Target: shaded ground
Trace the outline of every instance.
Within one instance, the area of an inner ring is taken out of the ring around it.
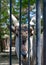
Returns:
[[[0,54],[0,65],[9,65],[9,55],[4,55]],[[12,54],[12,65],[19,65],[18,62],[17,56],[15,55],[13,56]],[[43,46],[43,35],[41,35],[41,41],[42,45],[40,46]]]
[[[9,65],[9,56],[5,56],[7,55],[3,56],[0,56],[0,65]],[[18,60],[16,56],[12,56],[12,65],[18,65]]]

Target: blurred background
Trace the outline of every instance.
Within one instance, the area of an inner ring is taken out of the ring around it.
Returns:
[[[0,11],[0,65],[9,65],[9,61],[10,47],[10,31],[8,27],[10,24],[10,0],[1,0],[1,4],[0,2],[1,6]],[[16,23],[17,22],[19,21],[20,11],[20,4],[19,0],[12,0],[12,11],[13,19],[15,18],[18,20],[15,21],[15,25]],[[21,22],[23,24],[28,24],[28,0],[22,0],[22,8],[21,12],[22,16],[21,14],[22,19]],[[34,30],[36,30],[36,0],[31,0],[30,3],[30,21],[33,23],[31,24],[35,24]],[[12,31],[12,64],[15,65],[13,64],[18,64],[18,61],[15,50],[15,35]],[[40,7],[41,5],[41,15],[40,13],[41,19],[41,23],[40,21],[41,25],[41,35],[43,31],[43,14],[42,16],[43,10],[42,12],[43,7],[42,0],[41,1],[40,5],[41,3]],[[15,20],[12,20],[12,25],[14,25],[13,22]]]

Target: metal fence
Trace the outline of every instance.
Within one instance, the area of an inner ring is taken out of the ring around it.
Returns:
[[[36,0],[36,65],[41,65],[41,46],[40,48],[41,42],[40,44],[41,38],[40,39],[41,32],[41,25],[40,21],[41,21],[40,17],[41,11],[40,4],[40,0]],[[29,31],[30,31],[29,27],[30,29],[30,15],[29,17],[30,13],[30,0],[28,0],[28,5],[27,3],[28,6],[28,65],[30,65],[30,32]],[[21,65],[21,12],[22,4],[22,0],[20,0],[20,20],[19,25],[20,23],[19,28],[19,65]],[[11,26],[12,21],[11,17],[12,11],[11,13],[12,7],[11,8],[12,4],[12,0],[10,0],[10,28]],[[12,64],[11,61],[11,28],[10,31],[10,65]],[[39,56],[40,54],[40,58]]]
[[[41,11],[40,4],[40,0],[36,0],[36,65],[41,65],[41,45],[40,47],[41,43],[40,44],[41,41],[41,25],[40,21],[41,21],[40,17]],[[44,62],[43,61],[44,64],[42,65],[46,65],[46,0],[43,0],[43,13],[44,27],[44,32],[43,37],[44,43],[43,47],[44,49],[43,48],[44,52],[43,56]],[[27,3],[28,7],[28,45],[29,43],[28,48],[28,65],[30,65],[30,51],[29,53],[30,49],[30,31],[29,33],[30,29],[29,30],[30,26],[30,15],[29,17],[30,13],[30,0],[28,0],[28,5]],[[19,65],[21,65],[21,12],[22,4],[22,0],[20,0],[20,18],[19,25],[20,23],[19,28]],[[12,36],[11,35],[12,35],[11,31],[12,33],[11,28],[12,20],[11,16],[12,12],[12,0],[10,0],[10,61],[10,65],[12,65],[12,57],[11,53],[12,55],[11,51],[12,41]],[[0,1],[0,10],[1,12],[1,0]],[[2,13],[0,13],[0,14],[1,14]],[[0,17],[1,18],[1,15]],[[2,19],[0,19],[0,20],[1,20]]]
[[[43,38],[43,65],[46,65],[46,32],[45,34],[46,30],[46,0],[43,0],[43,16],[44,24],[43,31],[44,29]]]

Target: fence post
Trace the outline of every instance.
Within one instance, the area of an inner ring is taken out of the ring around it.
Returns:
[[[44,22],[43,31],[44,29],[43,34],[43,65],[46,65],[46,0],[43,0],[43,20]]]
[[[40,0],[36,0],[36,65],[41,65],[41,37],[40,39],[41,35],[41,19],[40,16],[41,18],[41,13],[40,4]]]
[[[10,65],[12,65],[12,52],[11,48],[12,44],[12,29],[11,31],[12,20],[11,16],[12,12],[12,0],[10,0]]]

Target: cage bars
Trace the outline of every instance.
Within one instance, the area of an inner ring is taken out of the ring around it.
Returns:
[[[43,65],[46,65],[46,0],[43,0],[43,25],[44,23],[43,28]]]
[[[19,65],[21,65],[21,12],[22,4],[22,0],[20,0],[20,14],[19,18],[20,16],[19,27]]]
[[[30,0],[28,0],[28,65],[30,65],[30,58],[31,60],[30,55]]]
[[[12,19],[11,17],[12,13],[12,0],[10,0],[10,62],[9,60],[10,64],[11,65],[12,65],[12,49],[11,51],[12,43],[12,29],[11,31]]]
[[[40,0],[36,0],[36,65],[41,65],[41,17],[40,19],[41,15],[41,11],[40,4]]]

